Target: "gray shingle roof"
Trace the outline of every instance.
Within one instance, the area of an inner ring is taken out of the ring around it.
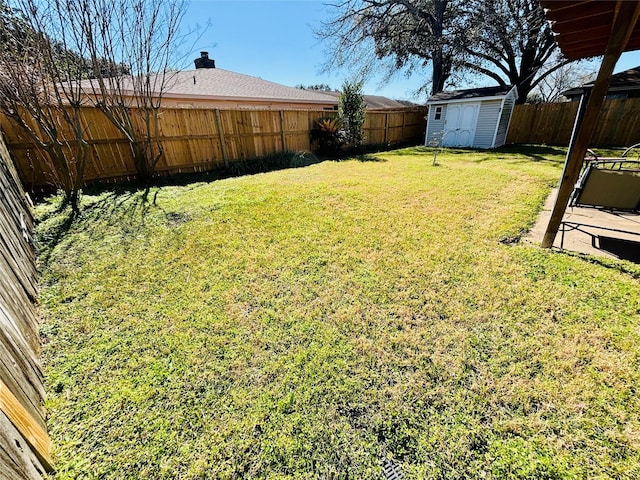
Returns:
[[[335,103],[337,106],[337,101],[320,92],[304,90],[286,86],[255,77],[217,68],[203,68],[166,73],[164,96],[171,97],[220,99],[240,100],[247,99],[278,102],[294,102],[325,105]],[[130,79],[124,79],[124,90],[133,90]],[[84,88],[88,91],[91,87],[91,80],[82,81]],[[151,77],[151,84],[160,85],[160,79]]]
[[[255,77],[217,68],[209,68],[175,72],[170,74],[166,90],[166,95],[209,97],[238,99],[243,98],[277,101],[292,101],[325,104],[329,103],[326,95],[316,92],[289,87]]]
[[[609,92],[632,90],[640,89],[640,65],[631,69],[612,75],[609,84]],[[591,81],[579,87],[575,87],[562,92],[562,95],[570,97],[574,96],[578,96],[582,94],[586,88],[592,88],[595,82]]]
[[[406,108],[408,104],[393,100],[383,96],[373,95],[366,95],[365,93],[364,98],[367,109],[385,109]],[[328,95],[335,98],[336,102],[341,92],[327,92],[323,91],[323,95]]]
[[[495,96],[498,97],[506,95],[513,87],[511,86],[497,86],[495,87],[489,87],[470,89],[440,92],[433,95],[428,99],[428,102],[437,102],[455,100],[469,99]]]

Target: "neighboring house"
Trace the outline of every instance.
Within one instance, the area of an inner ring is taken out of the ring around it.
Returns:
[[[425,146],[441,142],[441,146],[456,147],[492,148],[504,145],[512,112],[517,96],[516,87],[489,87],[437,93],[429,98],[427,104],[429,108],[425,141]]]
[[[163,90],[162,107],[175,108],[261,109],[271,110],[294,109],[334,111],[338,109],[338,100],[339,92],[329,92],[289,87],[255,77],[217,68],[214,60],[209,58],[208,53],[203,51],[200,57],[194,60],[195,70],[168,72],[165,76],[165,86]],[[365,95],[367,109],[384,110],[406,108],[406,104],[380,96]],[[92,80],[83,80],[84,90],[90,93]],[[152,76],[149,83],[159,85],[162,80],[160,76]],[[127,89],[126,82],[132,79],[124,79],[125,91],[133,91],[133,86]]]
[[[380,110],[403,109],[413,106],[419,106],[410,102],[393,100],[383,96],[369,95],[364,94],[364,98],[367,110]],[[323,91],[319,93],[333,97],[337,103],[340,92],[335,92]]]
[[[337,100],[320,92],[303,90],[282,85],[251,76],[217,68],[214,60],[209,58],[207,52],[201,52],[201,57],[195,60],[195,70],[169,72],[165,73],[165,84],[162,95],[162,107],[174,108],[262,109],[269,110],[296,109],[333,111],[337,109]],[[123,78],[123,92],[133,92],[132,78]],[[160,75],[151,75],[150,82],[158,91],[162,80]],[[90,85],[97,80],[85,80],[81,83],[86,92],[94,91]]]
[[[208,52],[201,52],[201,57],[195,60],[196,70],[175,72],[168,74],[167,86],[163,95],[162,106],[169,107],[196,108],[253,108],[273,110],[277,109],[313,109],[336,110],[337,101],[320,92],[303,90],[282,85],[259,78],[222,69],[216,68],[214,60],[208,58]]]
[[[611,76],[610,82],[606,97],[608,99],[640,98],[640,66],[639,66]],[[572,88],[561,93],[571,101],[576,101],[580,99],[585,90],[593,87],[594,82],[589,82],[580,87]]]

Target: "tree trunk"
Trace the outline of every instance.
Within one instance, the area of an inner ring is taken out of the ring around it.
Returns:
[[[443,90],[446,81],[444,61],[442,57],[442,49],[439,49],[432,54],[432,81],[431,96]]]
[[[449,76],[450,70],[445,59],[442,46],[438,45],[437,47],[431,50],[430,54],[432,62],[432,84],[431,95],[440,92],[444,89],[445,83]],[[444,41],[444,20],[449,0],[436,0],[434,3],[434,13],[432,17],[431,26],[434,38],[439,45]]]

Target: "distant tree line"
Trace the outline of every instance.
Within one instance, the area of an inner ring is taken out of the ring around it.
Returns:
[[[297,84],[294,88],[305,90],[322,91],[329,92],[333,92],[337,91],[327,84],[322,84],[308,85],[306,86],[301,84]]]

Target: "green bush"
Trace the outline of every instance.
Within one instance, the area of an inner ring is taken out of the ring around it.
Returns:
[[[360,148],[364,142],[364,132],[363,128],[365,117],[366,106],[362,89],[362,81],[356,82],[345,81],[342,87],[342,92],[339,97],[338,111],[346,134],[346,142],[356,148]]]

